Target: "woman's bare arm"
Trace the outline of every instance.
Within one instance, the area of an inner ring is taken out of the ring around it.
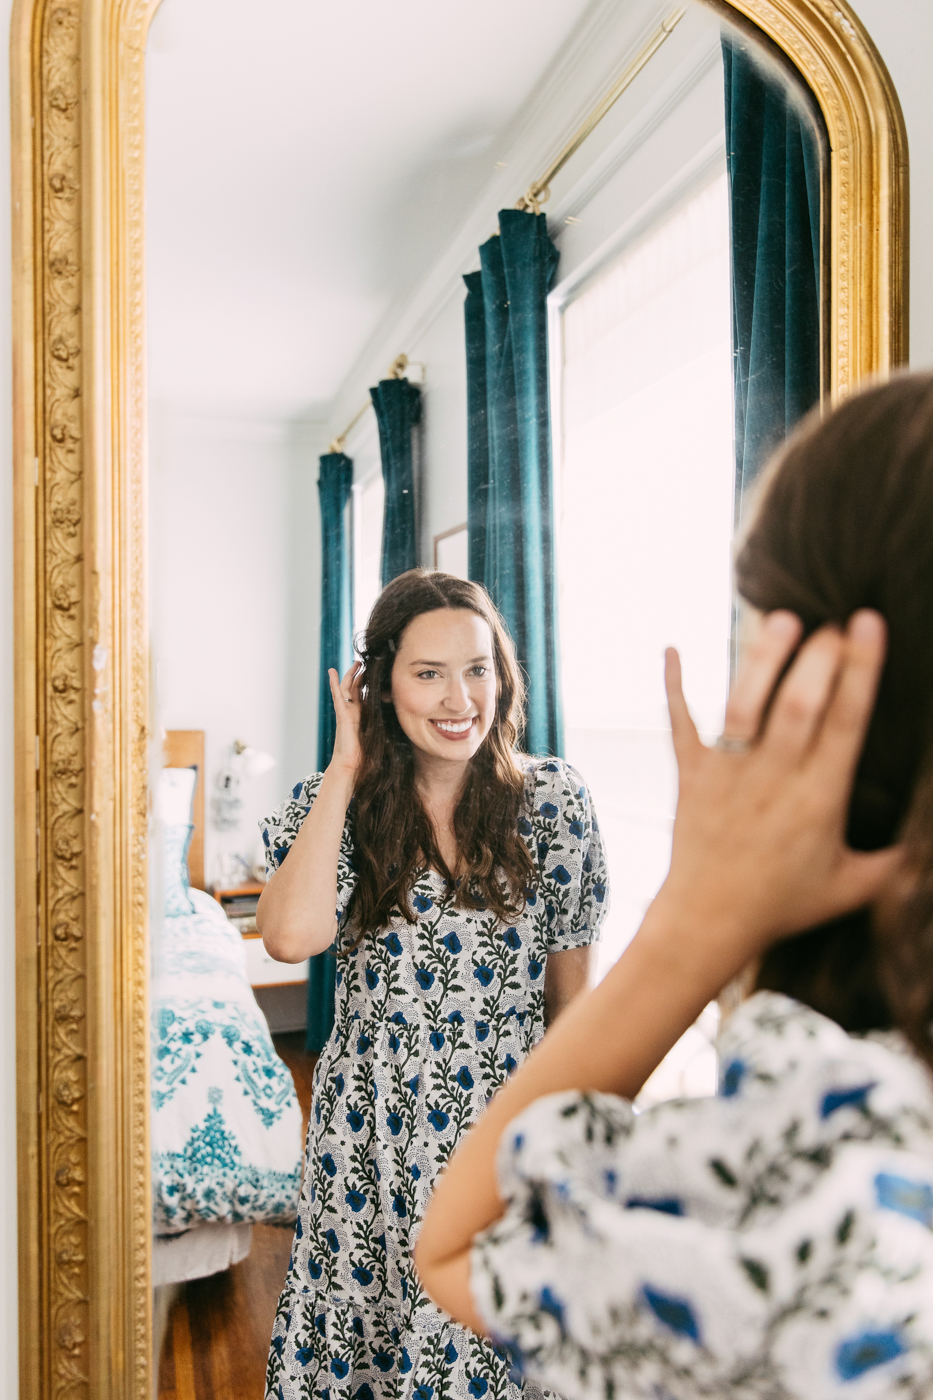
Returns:
[[[861,612],[852,619],[845,635],[827,627],[808,640],[782,683],[763,723],[773,688],[800,636],[800,624],[784,613],[768,618],[730,697],[725,733],[752,744],[747,754],[704,748],[683,701],[677,653],[668,656],[668,689],[680,787],[670,873],[630,947],[598,988],[576,999],[489,1108],[452,1159],[429,1205],[414,1254],[427,1293],[455,1318],[482,1332],[468,1283],[473,1238],[502,1215],[494,1162],[507,1123],[537,1098],[567,1089],[605,1091],[631,1098],[708,1001],[753,957],[782,937],[873,901],[898,872],[900,854],[896,849],[862,854],[845,846],[845,824],[852,781],[869,720],[884,653],[884,625],[878,614]]]
[[[590,986],[595,962],[595,951],[592,945],[547,954],[545,971],[545,1023],[549,1028],[574,998]]]
[[[352,797],[359,760],[359,698],[356,687],[357,667],[353,667],[338,687],[336,671],[329,672],[337,719],[337,732],[333,758],[323,777],[315,800],[285,860],[265,887],[257,908],[257,926],[269,955],[281,962],[296,963],[325,950],[333,942],[337,928],[336,916],[338,860],[347,811]]]

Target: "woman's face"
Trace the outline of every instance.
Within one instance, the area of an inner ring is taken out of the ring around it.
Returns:
[[[464,763],[476,755],[495,718],[497,687],[490,626],[475,612],[461,609],[440,609],[417,616],[406,629],[400,641],[392,671],[390,696],[399,724],[417,752],[424,757]]]

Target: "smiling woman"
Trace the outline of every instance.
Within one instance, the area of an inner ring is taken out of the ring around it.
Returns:
[[[260,928],[274,957],[296,961],[327,946],[335,936],[338,961],[335,1025],[318,1065],[298,1227],[272,1341],[267,1394],[312,1395],[335,1375],[360,1397],[397,1395],[400,1378],[427,1397],[443,1388],[457,1400],[520,1394],[493,1348],[445,1320],[421,1291],[410,1261],[410,1235],[436,1176],[481,1109],[542,1036],[545,1025],[586,984],[589,956],[607,901],[607,879],[595,816],[580,775],[560,760],[527,757],[516,750],[523,692],[510,641],[483,588],[447,575],[416,570],[397,577],[381,594],[364,635],[362,667],[352,667],[340,686],[330,672],[338,732],[329,768],[297,785],[289,801],[265,823],[270,880],[260,902]]]

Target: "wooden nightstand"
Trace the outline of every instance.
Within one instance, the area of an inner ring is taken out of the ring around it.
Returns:
[[[253,989],[300,985],[308,980],[308,964],[280,963],[269,956],[256,929],[256,908],[265,884],[258,882],[251,882],[235,887],[214,890],[213,894],[227,916],[241,934],[245,944],[248,978]]]

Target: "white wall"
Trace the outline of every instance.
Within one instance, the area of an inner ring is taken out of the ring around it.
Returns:
[[[286,422],[177,415],[152,405],[149,547],[152,660],[157,669],[157,722],[167,729],[204,729],[206,738],[206,796],[205,865],[208,882],[217,876],[216,859],[221,852],[237,852],[252,861],[262,852],[256,822],[278,805],[297,778],[313,768],[318,608],[319,538],[314,465],[309,461],[304,439]],[[212,822],[211,803],[216,773],[229,759],[229,746],[237,738],[273,755],[277,766],[266,775],[241,783],[243,806],[239,829],[219,832]]]
[[[467,429],[466,362],[463,309],[466,288],[458,277],[438,314],[415,344],[410,357],[424,362],[422,446],[424,465],[420,486],[420,559],[425,566],[433,565],[434,537],[467,522]]]
[[[930,57],[933,52],[933,7],[928,0],[852,0],[853,6],[885,62],[901,102],[908,135],[910,162],[910,364],[916,368],[933,368],[933,84],[930,77]]]

